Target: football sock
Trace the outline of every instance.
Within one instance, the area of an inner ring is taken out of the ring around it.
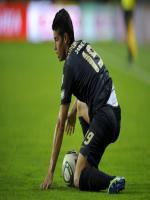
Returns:
[[[110,175],[103,173],[105,172],[100,171],[94,167],[88,167],[90,168],[85,168],[81,173],[79,183],[79,189],[85,191],[96,191],[103,190],[108,188],[111,180],[115,178],[115,176],[108,176]]]

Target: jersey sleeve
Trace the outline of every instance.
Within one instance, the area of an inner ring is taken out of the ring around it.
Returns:
[[[67,104],[71,102],[72,91],[73,83],[73,72],[70,66],[68,65],[64,65],[62,80],[61,93],[61,104]]]

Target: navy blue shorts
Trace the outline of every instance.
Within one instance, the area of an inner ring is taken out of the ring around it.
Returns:
[[[109,144],[117,140],[120,131],[121,111],[119,106],[117,107],[113,107],[109,105],[105,105],[95,114],[90,124],[87,123],[80,118],[80,122],[83,130],[84,138],[80,149],[80,153],[84,156],[87,156],[88,161],[90,165],[95,167],[98,168],[99,163],[103,154],[105,150],[108,145]]]

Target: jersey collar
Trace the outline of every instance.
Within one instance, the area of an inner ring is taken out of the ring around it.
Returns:
[[[77,46],[78,42],[76,41],[74,41],[68,50],[67,58],[69,56],[73,49]]]

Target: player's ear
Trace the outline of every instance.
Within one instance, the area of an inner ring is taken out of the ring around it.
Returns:
[[[69,44],[70,42],[69,36],[68,33],[65,32],[64,35],[64,42],[65,44]]]

